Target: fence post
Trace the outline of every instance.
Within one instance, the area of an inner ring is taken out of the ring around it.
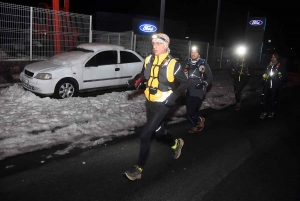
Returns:
[[[189,60],[191,52],[190,53],[191,49],[191,43],[193,42],[189,41],[188,45],[189,43],[189,46],[187,58],[187,60]]]
[[[133,39],[134,35],[132,30],[131,35],[131,40],[130,47],[132,51],[133,49],[133,41],[134,43]]]
[[[120,45],[120,33],[119,34],[118,40],[119,39],[118,41],[118,45]]]
[[[55,1],[53,1],[53,19],[54,37],[54,46],[55,54],[57,54],[61,53],[61,27],[61,20],[60,22],[61,13],[59,9],[59,3]]]
[[[89,33],[89,43],[92,43],[92,17],[90,14],[90,20]]]
[[[206,55],[207,59],[206,57],[206,64],[208,60],[209,50],[209,43],[207,43],[207,50]]]
[[[134,34],[133,45],[133,50],[136,51],[136,34]]]
[[[221,48],[221,52],[220,65],[220,70],[222,67],[222,59],[223,51],[223,47]]]
[[[30,61],[32,61],[32,48],[33,50],[32,45],[33,35],[32,37],[33,31],[33,7],[30,7]]]

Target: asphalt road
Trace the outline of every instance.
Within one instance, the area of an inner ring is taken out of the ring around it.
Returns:
[[[263,120],[259,119],[260,111],[260,94],[243,102],[241,111],[236,112],[232,106],[219,110],[206,109],[200,112],[206,119],[206,126],[202,132],[195,134],[188,134],[187,129],[191,126],[187,121],[168,126],[169,131],[176,137],[182,137],[185,142],[181,157],[176,160],[172,159],[169,147],[155,140],[152,143],[151,152],[141,180],[133,182],[126,179],[123,173],[134,165],[137,159],[139,147],[139,141],[138,134],[141,128],[136,128],[136,134],[116,139],[109,143],[88,149],[82,150],[78,149],[65,156],[59,156],[50,159],[44,158],[50,153],[55,152],[60,146],[49,149],[26,154],[6,159],[0,161],[0,200],[6,201],[13,200],[37,200],[41,201],[66,200],[92,201],[115,200],[173,200],[236,201],[234,200],[277,201],[300,200],[299,150],[300,88],[283,87],[278,98],[278,111],[272,119],[268,118]],[[13,164],[15,168],[7,168]]]

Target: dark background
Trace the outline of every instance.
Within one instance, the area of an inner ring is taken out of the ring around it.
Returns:
[[[264,43],[269,46],[284,57],[295,57],[299,55],[300,51],[299,41],[297,37],[297,27],[300,23],[300,18],[297,14],[297,6],[295,1],[289,0],[282,1],[252,0],[222,0],[220,11],[217,42],[217,46],[231,47],[244,41],[246,26],[247,15],[255,17],[266,17],[267,19]],[[215,31],[218,0],[165,0],[165,18],[176,20],[184,20],[187,24],[186,36],[191,40],[196,40],[206,42],[213,44]],[[149,1],[139,0],[70,0],[70,12],[92,15],[95,11],[151,16],[156,17],[160,17],[160,10],[161,0],[153,0]],[[53,0],[33,0],[29,1],[19,0],[1,0],[4,2],[30,6],[37,6],[38,2],[44,2],[51,5]],[[62,7],[63,7],[63,0],[59,0]],[[269,39],[273,43],[266,43]]]

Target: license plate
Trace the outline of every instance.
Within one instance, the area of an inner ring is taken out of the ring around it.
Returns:
[[[29,80],[23,77],[22,80],[22,86],[26,88],[27,89],[34,90],[34,87],[30,85],[29,84]]]
[[[22,81],[24,82],[22,83],[29,84],[29,80],[23,77]]]

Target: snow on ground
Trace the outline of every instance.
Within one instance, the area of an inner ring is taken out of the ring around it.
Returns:
[[[18,83],[9,86],[5,85],[0,91],[0,160],[13,156],[46,148],[49,148],[55,145],[68,144],[67,148],[53,153],[62,155],[67,153],[75,147],[84,148],[90,147],[110,141],[115,137],[130,135],[134,133],[134,128],[142,126],[146,123],[145,102],[145,98],[142,94],[128,98],[133,91],[116,92],[108,93],[94,97],[76,97],[68,99],[59,100],[47,98],[41,98],[28,91],[25,91]],[[221,109],[230,105],[235,104],[232,81],[227,74],[215,74],[211,90],[207,93],[206,98],[203,103],[201,109],[210,108]],[[176,112],[170,123],[175,123],[186,120],[183,115],[186,113],[185,106],[181,106]],[[253,94],[258,94],[259,90],[253,91],[249,91],[249,84],[244,89],[243,100]]]

